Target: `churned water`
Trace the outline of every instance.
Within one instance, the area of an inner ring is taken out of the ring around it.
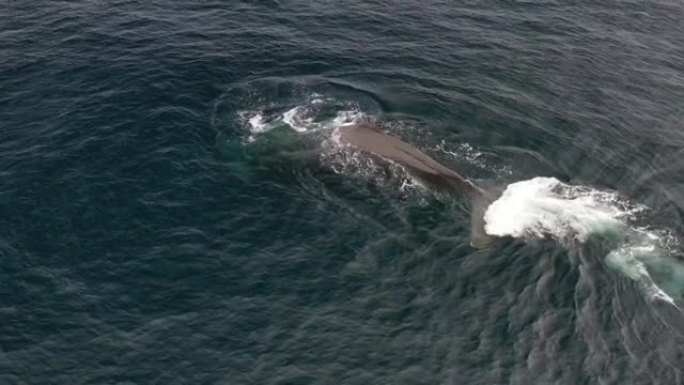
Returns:
[[[684,224],[684,45],[684,5],[675,1],[532,2],[362,1],[126,1],[7,1],[1,7],[0,32],[0,384],[684,384]],[[337,127],[370,121],[501,196],[482,210],[485,231],[501,238],[487,249],[470,247],[471,210],[469,202],[428,189],[396,165],[387,166],[339,144]]]

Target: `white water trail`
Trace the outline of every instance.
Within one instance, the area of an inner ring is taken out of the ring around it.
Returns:
[[[240,119],[249,132],[248,142],[252,142],[259,136],[279,127],[286,127],[298,133],[306,133],[332,129],[336,127],[358,123],[364,119],[366,115],[356,106],[338,101],[318,94],[312,94],[300,104],[293,107],[289,106],[280,109],[271,105],[238,112]]]
[[[337,111],[335,117],[331,119],[321,119],[316,116],[316,111],[309,107],[305,106],[297,106],[285,112],[282,116],[282,121],[295,131],[302,133],[326,129],[330,129],[341,126],[355,124],[362,120],[363,115],[360,111],[352,110],[343,110]]]
[[[301,133],[306,132],[313,128],[317,126],[314,122],[314,119],[309,110],[304,106],[297,106],[283,113],[282,117],[282,121],[288,125],[293,130]]]
[[[675,304],[671,295],[680,296],[684,287],[684,267],[670,256],[669,244],[673,242],[668,233],[636,226],[636,214],[645,210],[646,206],[638,205],[621,198],[615,193],[596,190],[588,187],[565,184],[554,178],[538,177],[510,184],[499,198],[488,207],[484,216],[485,230],[489,235],[522,238],[539,238],[550,237],[566,245],[586,242],[590,236],[599,234],[614,236],[619,242],[606,256],[607,265],[621,272],[629,278],[639,282],[644,286],[650,298],[663,300]],[[651,276],[656,271],[659,279]]]

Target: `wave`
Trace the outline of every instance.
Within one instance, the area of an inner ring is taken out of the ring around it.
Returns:
[[[523,238],[541,238],[550,237],[565,245],[584,243],[593,235],[602,235],[614,240],[613,245],[606,256],[606,265],[641,283],[651,298],[663,300],[673,304],[684,292],[684,267],[673,255],[677,240],[670,232],[639,225],[639,214],[649,210],[645,206],[631,202],[615,193],[593,189],[589,187],[564,184],[555,178],[538,177],[508,185],[502,195],[488,207],[484,215],[485,231],[491,236]]]

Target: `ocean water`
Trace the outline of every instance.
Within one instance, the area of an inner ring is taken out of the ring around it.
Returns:
[[[351,1],[6,1],[0,21],[0,384],[684,384],[684,183],[684,5],[676,1]],[[370,121],[501,196],[486,208],[426,187],[397,165],[388,166],[338,143],[337,127]],[[471,248],[471,215],[483,216],[485,231],[500,238],[488,249]]]

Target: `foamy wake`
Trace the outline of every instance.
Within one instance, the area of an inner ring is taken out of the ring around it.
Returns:
[[[299,133],[304,133],[329,129],[340,126],[354,124],[362,120],[365,115],[356,106],[339,102],[333,99],[324,97],[318,94],[313,94],[300,105],[281,108],[275,107],[265,108],[259,108],[252,110],[240,111],[239,116],[245,126],[249,131],[248,141],[254,141],[258,135],[271,131],[276,128],[285,126]]]
[[[650,297],[675,303],[670,294],[680,296],[684,287],[684,267],[671,257],[669,247],[674,241],[669,233],[637,226],[636,214],[645,211],[646,207],[622,199],[615,193],[596,190],[588,187],[567,185],[554,178],[539,177],[510,184],[499,198],[488,207],[484,215],[485,231],[490,235],[523,238],[535,238],[552,237],[563,244],[584,243],[592,234],[614,235],[619,245],[609,252],[606,258],[607,264],[643,285]],[[658,280],[651,275],[656,273]]]

